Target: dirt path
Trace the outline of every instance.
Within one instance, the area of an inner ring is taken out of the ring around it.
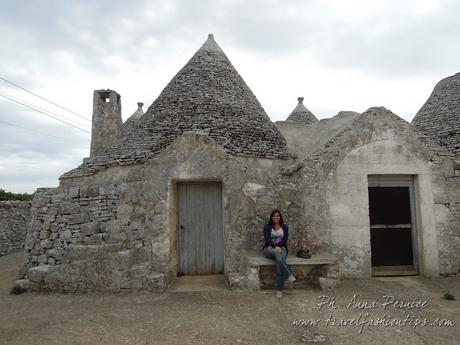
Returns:
[[[0,258],[0,344],[143,344],[214,344],[303,344],[307,343],[352,345],[359,344],[437,344],[460,344],[460,301],[447,301],[441,297],[448,291],[460,300],[460,278],[425,279],[420,277],[392,278],[351,281],[344,281],[329,297],[335,297],[336,310],[330,304],[318,309],[319,296],[329,294],[320,290],[298,291],[287,293],[279,302],[272,291],[259,293],[224,291],[102,294],[76,294],[28,293],[10,296],[9,292],[22,261],[22,253],[13,253]],[[428,319],[428,324],[415,327],[407,326],[364,326],[360,335],[358,325],[338,326],[338,322],[369,321],[385,314],[388,321],[407,318],[407,322]],[[392,304],[383,310],[384,295],[392,295],[398,298],[426,300],[429,306],[419,309],[404,308],[395,311]],[[351,304],[354,294],[369,307],[375,301],[373,309],[353,309]],[[316,326],[294,326],[293,321],[302,319],[319,320]],[[456,326],[430,326],[436,317],[448,319]]]

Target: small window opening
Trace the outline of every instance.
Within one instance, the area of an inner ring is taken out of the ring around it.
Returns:
[[[109,103],[110,101],[110,94],[108,93],[101,93],[100,96],[103,102],[105,103]]]

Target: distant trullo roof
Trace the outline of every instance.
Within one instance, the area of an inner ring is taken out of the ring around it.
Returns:
[[[428,136],[433,140],[450,151],[458,155],[460,154],[460,72],[438,82],[429,98],[418,112],[412,121],[412,123],[419,131]]]
[[[286,144],[286,140],[271,121],[254,95],[215,41],[211,33],[202,46],[168,84],[144,115],[130,125],[125,127],[127,131],[119,142],[100,155],[90,158],[77,168],[61,176],[66,177],[88,175],[112,165],[122,165],[142,163],[158,153],[174,141],[177,136],[188,131],[204,131],[230,154],[257,157],[286,159],[293,156]]]
[[[304,98],[303,97],[299,97],[297,106],[295,108],[288,117],[286,121],[291,121],[306,124],[311,124],[317,122],[318,120],[311,111],[310,111],[304,106],[303,102]]]
[[[137,121],[144,115],[143,107],[144,103],[140,102],[137,103],[138,107],[137,110],[123,123],[122,130],[123,136],[124,136],[128,133],[132,132],[133,130],[132,128]]]
[[[138,107],[137,110],[129,117],[133,119],[138,119],[144,114],[143,107],[144,103],[140,102],[137,103]]]

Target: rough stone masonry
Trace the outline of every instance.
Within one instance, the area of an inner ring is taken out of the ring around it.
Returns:
[[[27,224],[30,218],[30,214],[31,202],[27,201],[0,201],[0,255],[5,255],[17,249],[23,248],[27,231]]]
[[[139,113],[121,125],[120,96],[113,90],[97,90],[93,118],[95,141],[91,156],[78,167],[62,175],[58,187],[38,189],[33,201],[25,247],[26,263],[20,275],[31,282],[35,289],[68,291],[142,289],[164,289],[175,280],[179,270],[180,253],[178,245],[178,183],[217,182],[222,186],[222,221],[223,243],[219,243],[224,259],[224,274],[230,287],[247,288],[248,276],[242,267],[243,259],[249,255],[260,255],[263,225],[274,208],[280,209],[290,229],[290,256],[295,254],[297,243],[308,229],[313,255],[326,254],[335,258],[339,264],[334,276],[345,278],[369,278],[372,274],[368,184],[375,177],[391,180],[395,177],[409,179],[414,191],[414,222],[411,226],[416,273],[428,277],[458,273],[460,268],[460,181],[454,170],[455,153],[383,107],[373,107],[362,113],[342,112],[331,118],[318,121],[301,100],[287,121],[272,123],[259,102],[210,34],[205,43],[171,81],[144,114]]]

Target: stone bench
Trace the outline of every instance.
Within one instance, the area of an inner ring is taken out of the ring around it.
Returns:
[[[339,266],[337,257],[327,254],[320,254],[316,255],[312,255],[311,259],[306,259],[295,257],[287,257],[287,264],[290,266],[298,266],[309,272],[314,271],[315,275],[313,277],[321,289],[327,289],[335,287],[338,283],[340,279],[339,274]],[[241,271],[246,277],[247,288],[251,290],[260,290],[261,286],[260,273],[260,266],[275,266],[275,261],[261,256],[252,256],[248,255],[243,258],[241,266]]]

